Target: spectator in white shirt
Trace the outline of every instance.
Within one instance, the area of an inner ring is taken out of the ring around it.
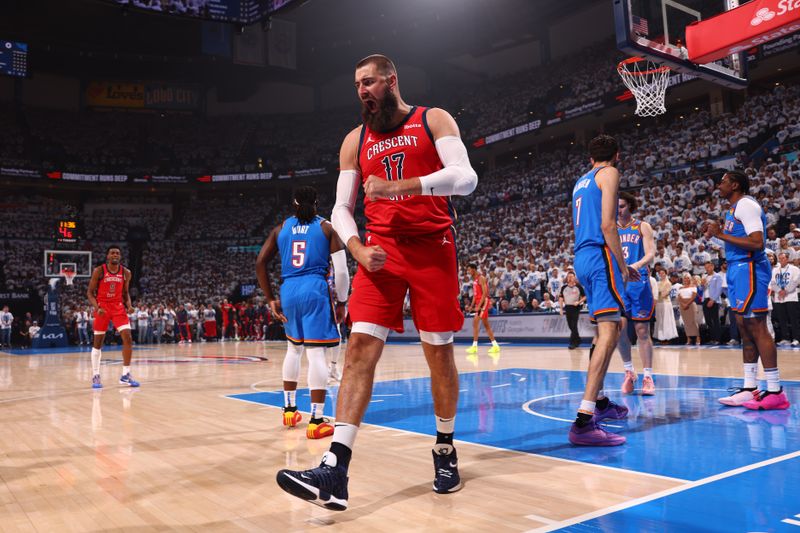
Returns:
[[[143,304],[136,313],[136,317],[138,324],[138,343],[143,344],[147,342],[148,324],[149,314],[146,307]]]
[[[800,268],[789,263],[789,257],[787,253],[781,252],[778,256],[778,264],[773,267],[772,278],[770,285],[773,299],[773,312],[779,324],[781,340],[777,344],[796,346],[800,345],[800,303],[798,303],[798,285],[800,285]]]
[[[78,309],[76,315],[76,323],[78,335],[79,345],[88,345],[90,340],[89,339],[87,328],[89,319],[88,313],[86,312],[85,308],[82,307]]]
[[[0,347],[3,346],[11,347],[11,335],[13,320],[13,315],[9,311],[9,306],[4,306],[0,315]]]

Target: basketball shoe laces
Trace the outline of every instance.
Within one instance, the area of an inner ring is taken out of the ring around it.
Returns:
[[[451,466],[450,462],[451,462],[453,453],[445,455],[435,454],[434,460],[436,471],[436,478],[444,477],[451,481],[456,467]]]
[[[300,479],[306,481],[311,481],[317,488],[330,494],[337,498],[343,499],[347,499],[346,477],[343,472],[343,469],[322,463],[319,467],[301,472],[299,474]]]

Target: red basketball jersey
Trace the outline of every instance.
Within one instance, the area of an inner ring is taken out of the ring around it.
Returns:
[[[427,108],[412,107],[409,113],[399,125],[389,132],[378,133],[363,125],[359,146],[359,163],[363,182],[372,174],[388,180],[397,180],[424,176],[443,168],[434,144],[434,140],[426,120]],[[388,236],[433,234],[449,228],[454,222],[455,214],[448,197],[414,195],[374,200],[364,199],[367,231]]]
[[[483,297],[482,287],[480,281],[482,276],[479,276],[473,283],[473,289],[474,299],[476,303],[480,303]]]
[[[125,279],[124,278],[124,267],[120,264],[116,274],[109,271],[106,264],[102,264],[103,274],[98,285],[97,294],[96,298],[98,302],[106,304],[111,303],[123,304],[122,296]]]

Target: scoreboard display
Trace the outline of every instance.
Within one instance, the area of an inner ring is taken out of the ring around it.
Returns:
[[[74,219],[61,219],[57,221],[54,233],[55,241],[58,243],[72,244],[77,242],[81,236],[80,225],[78,221]]]
[[[3,74],[16,77],[26,77],[28,74],[28,46],[24,43],[5,41],[0,40],[0,74]]]

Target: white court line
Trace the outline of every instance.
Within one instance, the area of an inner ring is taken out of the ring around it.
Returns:
[[[545,415],[534,410],[529,406],[532,404],[541,401],[555,398],[580,394],[583,394],[583,391],[578,391],[553,395],[532,399],[522,405],[522,409],[529,414],[543,418],[561,422],[572,423],[573,419],[567,419]],[[726,391],[726,389],[706,388],[659,388],[660,391],[672,390],[693,391]],[[603,423],[609,427],[621,428],[625,426],[619,426]]]
[[[497,451],[506,452],[527,456],[547,459],[559,462],[614,471],[619,473],[621,472],[681,483],[689,483],[689,480],[649,473],[581,461],[522,451],[485,444],[454,439],[456,441],[465,445],[471,445]],[[404,435],[411,436],[420,436],[429,438],[433,435],[395,428],[387,428]],[[375,424],[370,424],[362,423],[362,427],[366,426],[383,428],[386,427]]]
[[[534,514],[530,514],[525,516],[525,518],[535,521],[537,521],[546,524],[554,524],[558,521],[551,519]]]
[[[376,397],[396,397],[403,396],[403,394],[402,393],[399,393],[395,394],[374,394],[371,396]]]
[[[800,526],[800,521],[792,519],[786,518],[788,519],[783,519],[782,522],[785,523],[797,526]]]
[[[711,476],[668,489],[646,496],[611,506],[560,522],[530,531],[525,533],[538,532],[547,532],[573,525],[605,515],[626,509],[658,499],[740,474],[794,458],[800,456],[800,451],[794,452]]]
[[[495,385],[491,386],[491,388],[499,388],[511,386],[511,383],[507,383],[503,384]]]
[[[380,399],[378,400],[371,400],[370,403],[380,403],[384,402],[384,400]]]

